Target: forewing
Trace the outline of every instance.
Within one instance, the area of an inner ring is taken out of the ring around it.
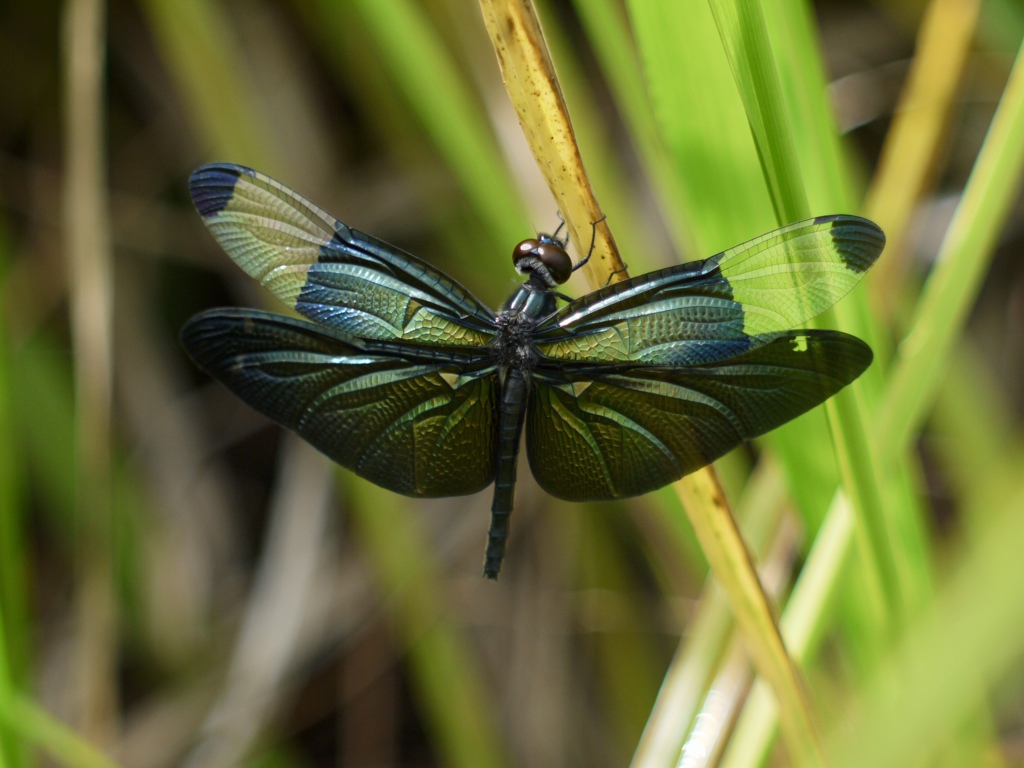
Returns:
[[[851,216],[828,216],[797,222],[702,261],[680,265],[616,283],[568,304],[539,327],[536,336],[539,352],[549,358],[562,361],[636,363],[652,365],[695,365],[724,360],[762,344],[774,334],[797,327],[834,304],[855,286],[881,253],[885,240],[882,231],[869,220]]]
[[[212,164],[196,169],[190,180],[190,194],[199,213],[219,243],[240,267],[303,316],[357,337],[372,339],[396,339],[446,345],[484,345],[493,335],[493,312],[452,279],[418,259],[343,224],[284,185],[252,169],[230,164]]]
[[[574,501],[603,500],[632,496],[655,490],[714,461],[744,441],[775,428],[819,404],[858,377],[873,359],[869,347],[853,336],[831,331],[801,331],[779,334],[747,352],[727,361],[683,368],[607,366],[576,366],[561,374],[535,376],[528,413],[527,446],[530,465],[539,484],[553,496]]]
[[[489,361],[460,353],[459,348],[431,349],[429,356],[393,342],[369,342],[334,334],[301,320],[245,309],[218,309],[196,315],[182,330],[183,345],[199,366],[260,412],[294,431],[339,464],[378,485],[409,496],[450,496],[477,492],[493,481],[495,461],[495,379]]]

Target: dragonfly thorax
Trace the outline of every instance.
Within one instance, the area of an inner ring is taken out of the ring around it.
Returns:
[[[498,313],[494,320],[499,332],[495,335],[494,351],[499,367],[514,370],[527,374],[535,368],[537,360],[537,352],[533,342],[533,335],[537,320],[529,314],[511,309],[505,309]]]

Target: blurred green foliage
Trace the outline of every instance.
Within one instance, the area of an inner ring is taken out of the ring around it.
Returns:
[[[478,577],[490,495],[415,503],[329,470],[197,372],[177,346],[177,326],[193,312],[216,303],[254,306],[269,301],[217,249],[187,200],[185,180],[198,163],[220,160],[249,164],[275,176],[351,224],[430,260],[494,306],[515,286],[509,249],[528,232],[554,229],[557,214],[522,138],[474,2],[450,0],[117,0],[104,9],[102,143],[78,145],[80,122],[69,110],[69,29],[88,0],[51,4],[6,0],[0,21],[0,375],[0,766],[106,764],[89,742],[123,766],[532,765],[644,766],[788,764],[776,738],[771,700],[743,662],[729,667],[734,631],[676,500],[668,491],[620,504],[569,506],[545,497],[523,472],[508,561],[497,586]],[[829,405],[726,457],[719,467],[781,610],[787,641],[804,671],[830,754],[838,764],[1015,765],[1024,760],[1023,584],[1017,553],[1023,536],[1024,287],[1018,193],[1024,132],[1019,62],[1024,13],[1015,2],[863,2],[547,0],[538,5],[593,184],[633,274],[710,254],[805,214],[861,213],[864,198],[894,243],[873,275],[825,321],[870,339],[877,361],[864,379]],[[109,194],[113,302],[113,362],[110,467],[100,558],[82,492],[84,383],[97,363],[74,355],[67,244],[72,237],[69,155],[94,151]],[[948,54],[949,71],[930,68],[928,50]],[[894,129],[908,115],[923,119],[917,132]]]

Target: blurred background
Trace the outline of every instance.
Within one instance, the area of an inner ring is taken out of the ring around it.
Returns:
[[[89,743],[123,766],[564,766],[789,764],[774,740],[774,723],[672,489],[621,504],[569,505],[545,496],[522,463],[509,555],[496,585],[480,578],[490,496],[414,501],[367,486],[242,404],[192,366],[178,344],[178,329],[191,314],[216,305],[279,308],[219,250],[187,198],[187,175],[205,161],[240,162],[270,174],[353,226],[421,256],[497,307],[517,285],[510,250],[521,238],[557,227],[557,211],[521,135],[476,4],[467,0],[65,0],[6,0],[0,7],[0,595],[0,766],[101,764]],[[1006,546],[1023,541],[1024,286],[1016,100],[986,162],[977,162],[1024,34],[1024,6],[1015,0],[824,0],[764,5],[797,138],[812,214],[863,213],[884,227],[891,245],[864,287],[829,321],[869,339],[877,364],[850,394],[862,441],[836,428],[821,410],[723,459],[718,466],[780,610],[815,588],[789,626],[829,743],[854,743],[897,764],[1024,765],[1024,574]],[[633,275],[713,253],[778,226],[712,13],[701,3],[542,0],[537,4],[597,196]],[[853,478],[855,493],[836,493],[837,480]],[[894,701],[905,720],[873,704]],[[575,276],[566,292],[591,290]]]

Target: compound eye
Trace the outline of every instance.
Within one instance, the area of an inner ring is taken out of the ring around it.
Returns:
[[[541,243],[536,249],[536,255],[546,267],[551,277],[556,284],[562,284],[568,281],[573,271],[571,259],[563,248],[553,243]]]
[[[518,270],[521,262],[528,257],[537,255],[537,252],[541,245],[540,241],[534,238],[522,240],[514,249],[512,257],[514,267]]]

